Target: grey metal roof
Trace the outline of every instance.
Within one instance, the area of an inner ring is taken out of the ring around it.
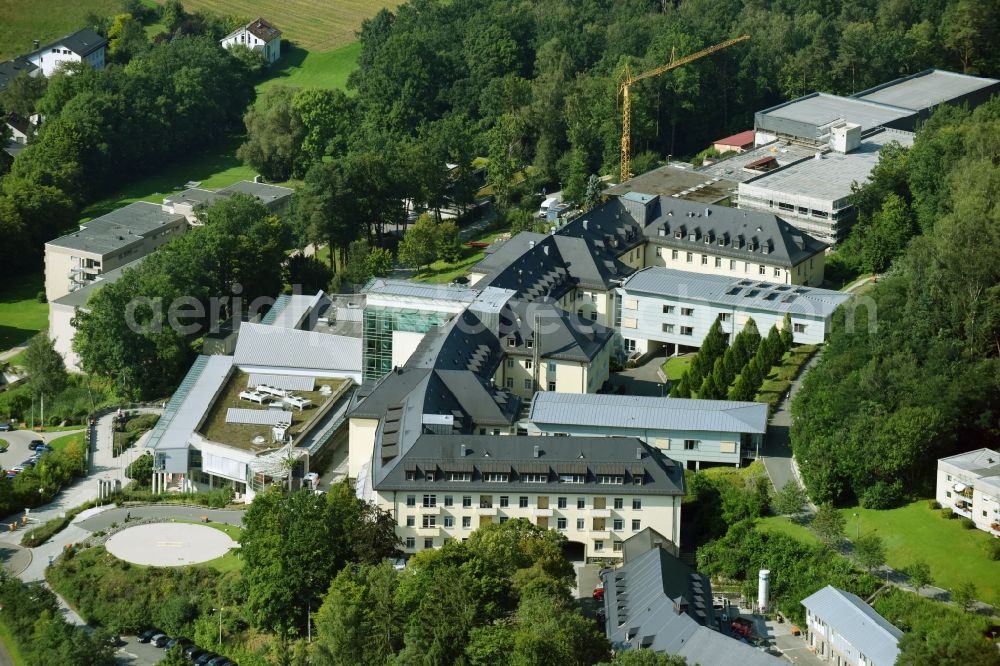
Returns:
[[[476,297],[477,291],[462,285],[446,284],[420,283],[407,280],[380,278],[372,278],[361,290],[363,294],[394,296],[404,298],[411,298],[435,301],[452,301],[460,303],[471,303]]]
[[[261,320],[261,324],[271,325],[283,311],[291,302],[291,295],[281,294],[276,298],[274,303],[268,312]]]
[[[826,134],[824,128],[840,120],[860,125],[862,133],[912,116],[914,111],[855,98],[819,93],[813,93],[755,113],[755,129],[775,132],[815,140]]]
[[[261,324],[243,323],[240,328],[234,358],[237,365],[337,372],[361,373],[361,339]]]
[[[0,62],[0,90],[6,88],[10,81],[25,72],[31,73],[39,68],[23,57],[20,56],[7,61]]]
[[[70,50],[79,56],[84,57],[108,44],[108,40],[103,37],[90,28],[84,28],[73,33],[67,35],[27,54],[28,57],[38,54],[43,54],[50,49],[56,46],[61,46]]]
[[[824,621],[857,649],[868,657],[875,666],[893,666],[899,653],[898,642],[903,632],[890,623],[856,595],[828,585],[801,601],[802,605]]]
[[[76,308],[81,308],[85,306],[91,296],[100,289],[119,280],[123,275],[125,271],[135,268],[146,258],[144,256],[117,268],[100,274],[90,283],[72,292],[52,301],[52,303]]]
[[[214,191],[197,188],[192,188],[173,194],[169,195],[164,198],[164,203],[186,203],[194,206],[200,204],[210,204],[220,199],[226,198],[226,195]]]
[[[631,191],[668,196],[678,195],[682,198],[699,203],[717,203],[730,197],[738,183],[723,176],[700,173],[689,165],[669,164],[636,176],[620,184],[613,186],[603,193],[609,196],[618,196]]]
[[[317,311],[319,307],[329,302],[322,290],[315,294],[291,294],[283,306],[268,322],[272,326],[287,328],[307,328],[303,325],[306,317],[310,315],[318,317]]]
[[[610,494],[615,486],[597,483],[598,466],[611,464],[629,474],[643,472],[643,485],[622,484],[620,492],[632,495],[684,495],[684,469],[657,449],[643,444],[639,439],[610,437],[544,438],[521,436],[455,434],[451,435],[422,434],[418,437],[385,474],[376,476],[374,487],[378,490],[435,489],[461,491],[492,491],[500,493],[507,491],[555,492],[556,486],[568,492],[586,491]],[[427,481],[423,473],[470,463],[475,470],[471,481]],[[549,483],[531,483],[521,480],[521,469],[530,466],[532,470],[543,464],[549,468],[551,477]],[[495,471],[501,468],[512,470],[508,482],[490,482],[483,480],[482,471]],[[560,484],[555,476],[560,473],[586,473],[586,483]],[[419,469],[420,473],[415,480],[407,481],[405,473],[407,467]],[[637,448],[643,451],[641,460],[636,457]],[[559,471],[571,467],[582,471]]]
[[[196,358],[184,379],[175,391],[154,428],[145,446],[150,449],[165,448],[186,448],[189,439],[196,429],[228,377],[233,367],[233,357],[220,355],[210,356],[203,355]]]
[[[236,193],[242,193],[255,197],[265,204],[276,202],[291,197],[295,190],[286,187],[243,180],[221,189],[217,192],[224,195]]]
[[[46,245],[72,249],[104,255],[124,248],[141,241],[143,237],[167,225],[185,220],[184,216],[163,211],[160,205],[141,201],[132,203],[89,221],[82,223],[79,230],[50,241]]]
[[[702,302],[728,306],[745,310],[758,310],[826,318],[840,305],[852,297],[849,293],[796,285],[782,285],[721,276],[701,274],[658,267],[651,267],[639,271],[623,283],[622,290],[627,293],[641,293],[676,298],[688,302]]]
[[[225,419],[226,423],[275,426],[280,423],[286,423],[290,424],[292,421],[292,412],[279,409],[272,409],[234,408],[227,408]]]
[[[315,387],[315,378],[304,376],[283,375],[251,373],[248,378],[247,386],[251,388],[261,385],[267,385],[276,388],[297,391],[313,391]]]
[[[894,130],[885,130],[864,138],[857,149],[848,153],[826,152],[819,158],[803,160],[740,184],[739,188],[740,194],[761,190],[809,197],[832,202],[848,198],[852,193],[851,184],[863,184],[879,161],[879,152],[886,143],[894,141],[905,147],[912,146],[914,137],[913,133]]]
[[[929,110],[940,104],[961,101],[972,93],[990,94],[1000,88],[1000,81],[936,69],[929,69],[924,71],[894,80],[855,94],[854,98],[920,111]]]
[[[644,228],[644,235],[654,244],[688,251],[707,252],[747,261],[759,261],[790,268],[826,250],[827,245],[796,228],[778,216],[769,213],[743,210],[722,206],[707,206],[661,196],[658,216]],[[751,250],[751,242],[757,249]]]
[[[551,392],[537,392],[531,403],[528,419],[536,423],[569,424],[580,426],[599,426],[613,428],[636,428],[656,430],[681,430],[764,434],[767,428],[767,405],[763,403],[673,398],[665,398],[604,394],[575,394]]]
[[[689,663],[706,665],[775,666],[785,662],[715,630],[711,588],[709,579],[660,548],[652,548],[604,577],[604,602],[606,613],[606,633],[616,651],[645,648],[661,653],[686,657]],[[687,604],[687,612],[675,610],[674,600],[682,598]],[[704,607],[704,618],[697,613]]]

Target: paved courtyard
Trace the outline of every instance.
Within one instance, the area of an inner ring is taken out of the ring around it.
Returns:
[[[182,566],[200,563],[220,557],[238,545],[226,533],[208,526],[188,523],[154,523],[128,528],[111,536],[105,545],[108,551],[120,559],[137,564],[153,566]]]

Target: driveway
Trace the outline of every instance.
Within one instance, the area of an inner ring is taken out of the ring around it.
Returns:
[[[821,351],[816,353],[802,369],[798,376],[792,383],[788,394],[779,404],[769,422],[762,459],[769,477],[776,491],[781,489],[786,483],[793,481],[800,484],[794,464],[790,442],[790,428],[792,420],[791,409],[792,400],[801,388],[802,379],[819,361]]]
[[[630,368],[611,374],[610,383],[616,389],[620,387],[624,389],[624,394],[629,395],[661,397],[665,395],[665,385],[658,372],[664,360],[663,355],[655,355],[641,365],[634,368]]]
[[[82,426],[79,430],[45,433],[38,433],[28,429],[22,429],[9,432],[0,432],[0,439],[6,440],[8,444],[8,450],[0,454],[0,468],[7,470],[29,459],[34,455],[34,451],[29,450],[28,445],[32,440],[39,439],[46,442],[50,442],[54,439],[65,435],[83,431]]]

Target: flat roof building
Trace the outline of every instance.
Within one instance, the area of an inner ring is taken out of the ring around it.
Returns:
[[[938,460],[935,498],[943,507],[952,509],[957,515],[972,519],[977,527],[996,537],[1000,537],[1000,452],[992,449],[983,448]]]
[[[719,204],[727,202],[734,196],[737,182],[719,175],[707,175],[696,170],[688,164],[671,163],[633,177],[606,190],[604,194],[611,196],[618,196],[632,191],[680,198],[701,203]]]
[[[858,93],[852,96],[858,99],[916,111],[920,116],[925,117],[941,104],[968,104],[973,107],[986,101],[1000,90],[1000,80],[978,77],[936,69],[929,69],[888,82]]]

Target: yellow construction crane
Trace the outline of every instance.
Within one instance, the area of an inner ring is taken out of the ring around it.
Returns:
[[[654,77],[736,44],[750,39],[750,35],[744,35],[723,42],[676,60],[672,57],[670,63],[638,75],[632,76],[627,65],[624,80],[619,90],[623,97],[623,126],[621,142],[621,182],[632,176],[629,171],[630,153],[630,86],[639,81]]]

